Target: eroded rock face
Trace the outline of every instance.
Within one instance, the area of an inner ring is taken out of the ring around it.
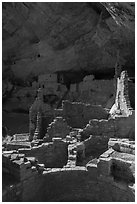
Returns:
[[[135,27],[134,23],[135,13],[135,9],[134,5],[135,6],[134,2],[114,2],[116,3],[112,2],[107,3],[105,2],[100,3],[105,6],[108,11],[115,20],[119,25],[124,25],[129,28],[133,30],[134,30],[134,25]]]
[[[133,12],[134,4],[130,5],[125,3],[118,5],[107,3],[103,4],[103,8],[100,8],[100,3],[93,4],[83,3],[59,3],[61,2],[51,3],[48,2],[44,3],[29,3],[3,3],[3,71],[11,70],[15,78],[28,79],[41,73],[52,72],[63,70],[79,70],[81,69],[93,71],[97,70],[113,68],[116,60],[116,50],[120,48],[121,54],[121,58],[124,64],[134,66],[134,59],[131,63],[129,59],[134,58],[134,29],[126,25],[132,21],[132,25],[134,20]],[[117,25],[113,19],[112,7],[117,6],[117,11],[115,8],[115,15],[117,16],[121,8],[120,18],[122,18],[125,14],[125,20],[128,14],[128,20],[124,22],[121,27]],[[107,11],[108,10],[112,14],[112,18]],[[129,9],[129,12],[125,13],[126,9]],[[124,6],[125,10],[121,11]],[[102,11],[103,15],[99,15]]]

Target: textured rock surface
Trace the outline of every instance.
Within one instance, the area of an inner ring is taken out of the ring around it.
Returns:
[[[135,15],[134,11],[135,13],[135,9],[134,5],[135,6],[134,2],[108,2],[110,3],[102,2],[104,3],[100,3],[105,6],[108,11],[115,20],[119,25],[124,25],[129,28],[133,30],[134,30],[134,25]]]
[[[102,5],[99,3],[62,3],[58,2],[54,3],[39,3],[41,2],[30,3],[24,2],[26,3],[3,3],[3,79],[7,78],[13,81],[13,78],[17,79],[33,81],[33,78],[39,74],[53,72],[63,70],[87,70],[89,71],[106,70],[113,68],[116,60],[116,52],[118,48],[120,51],[121,63],[125,64],[126,67],[134,67],[134,3],[102,3]],[[113,20],[114,16],[118,17]]]

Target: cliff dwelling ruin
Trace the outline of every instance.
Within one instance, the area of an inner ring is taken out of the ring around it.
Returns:
[[[2,202],[9,202],[131,202],[135,202],[135,3],[130,2],[37,2],[2,2],[2,33],[3,51],[2,60],[3,64],[2,77],[2,146]]]

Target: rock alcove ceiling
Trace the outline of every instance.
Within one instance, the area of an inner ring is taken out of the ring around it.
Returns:
[[[3,3],[3,76],[6,72],[6,77],[11,77],[7,75],[7,71],[14,75],[15,78],[20,78],[24,80],[28,79],[41,73],[72,70],[86,70],[91,71],[112,69],[114,67],[116,60],[116,52],[118,48],[120,52],[121,62],[128,68],[134,68],[134,3],[70,3],[62,3],[58,2],[54,3],[30,3],[24,2],[26,3]]]
[[[40,74],[53,73],[61,71],[65,72],[91,74],[99,76],[105,76],[113,75],[114,71],[114,67],[117,59],[117,53],[119,50],[120,56],[120,62],[124,69],[127,69],[130,76],[134,76],[135,58],[135,34],[134,30],[135,16],[135,4],[132,2],[105,3],[93,2],[64,2],[57,2],[53,3],[47,2],[8,2],[2,2],[2,40],[3,44],[2,49],[3,75],[3,110],[7,110],[5,105],[10,98],[15,98],[16,93],[26,87],[30,87],[33,82],[36,81]]]

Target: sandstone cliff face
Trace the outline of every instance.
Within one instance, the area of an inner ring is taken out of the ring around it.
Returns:
[[[8,3],[4,2],[2,14],[3,14],[3,51],[2,49],[3,55],[3,96],[8,98],[10,92],[18,90],[24,86],[29,86],[29,83],[35,81],[38,75],[45,73],[53,73],[59,71],[87,71],[91,74],[98,73],[111,73],[116,62],[117,49],[120,53],[120,63],[131,72],[134,70],[134,14],[134,3],[92,3],[81,2],[77,3],[67,2],[50,2],[32,2]],[[16,88],[17,84],[21,87]]]
[[[116,52],[119,48],[122,63],[128,66],[134,66],[134,9],[134,4],[132,3],[106,3],[102,3],[103,5],[99,3],[73,3],[69,2],[63,3],[58,2],[54,3],[45,2],[45,3],[26,3],[3,3],[3,67],[4,73],[8,70],[16,77],[24,79],[24,80],[41,73],[50,72],[55,72],[61,70],[82,70],[82,69],[91,71],[105,69],[109,69],[113,68],[116,60]]]

